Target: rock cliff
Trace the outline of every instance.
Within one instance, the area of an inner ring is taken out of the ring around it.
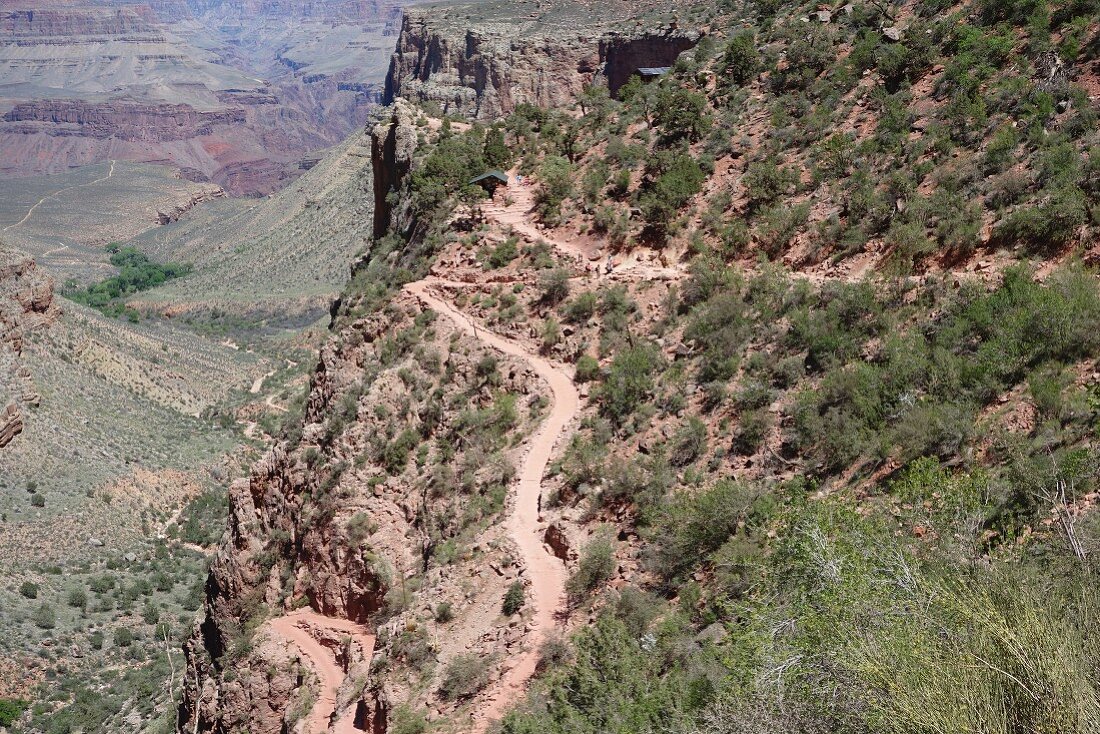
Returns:
[[[28,334],[55,321],[60,311],[54,299],[54,287],[52,279],[38,267],[32,259],[0,245],[0,406],[0,447],[7,446],[23,429],[22,405],[37,404],[39,397],[30,373],[21,361],[23,343]]]
[[[588,83],[606,83],[614,93],[639,67],[670,66],[680,53],[696,45],[700,33],[681,30],[672,25],[626,26],[625,19],[614,15],[589,18],[589,22],[563,23],[541,18],[484,21],[462,24],[445,11],[411,9],[406,13],[386,81],[384,103],[400,98],[435,103],[444,111],[486,121],[511,112],[519,104],[527,103],[542,107],[556,107],[572,103]]]

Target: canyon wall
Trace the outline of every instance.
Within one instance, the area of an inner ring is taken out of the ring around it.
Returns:
[[[117,0],[23,2],[14,0],[0,9],[0,82],[7,92],[0,102],[0,174],[9,177],[58,173],[71,168],[114,159],[163,164],[195,171],[235,195],[264,195],[279,189],[302,172],[302,161],[336,144],[367,121],[370,110],[382,97],[385,75],[402,0],[303,3],[260,0],[162,0],[148,4]]]
[[[61,311],[54,299],[54,285],[52,279],[29,257],[0,245],[0,449],[11,442],[23,429],[23,406],[38,404],[38,393],[30,374],[21,359],[23,344],[29,334],[54,322]]]
[[[697,44],[699,33],[680,30],[673,25],[619,30],[615,19],[569,28],[528,23],[521,33],[513,26],[484,25],[470,28],[454,25],[437,11],[407,11],[388,73],[383,101],[389,103],[398,97],[437,104],[443,112],[463,115],[472,119],[490,120],[509,113],[519,104],[527,103],[542,107],[556,107],[571,104],[587,84],[606,83],[614,93],[639,67],[670,66],[681,52]]]

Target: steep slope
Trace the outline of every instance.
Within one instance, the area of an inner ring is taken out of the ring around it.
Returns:
[[[304,421],[232,488],[230,531],[209,577],[204,620],[187,646],[189,669],[179,730],[229,732],[251,718],[255,730],[488,731],[495,719],[506,734],[630,731],[737,732],[1091,732],[1100,716],[1092,559],[1100,542],[1097,502],[1100,284],[1091,268],[1099,205],[1095,3],[1042,5],[981,0],[970,5],[725,3],[708,8],[692,28],[641,25],[628,38],[690,38],[694,43],[645,84],[632,70],[650,50],[572,28],[510,43],[509,22],[530,35],[530,11],[587,18],[586,3],[509,7],[490,3],[410,16],[393,62],[391,94],[408,93],[374,131],[375,235],[332,313],[331,335],[313,375]],[[304,648],[286,628],[303,606],[322,639],[349,621],[376,636],[372,660]],[[489,204],[469,182],[491,168],[508,172]],[[424,118],[442,108],[494,123],[486,126]],[[538,92],[537,69],[552,69],[566,93]]]
[[[207,316],[216,309],[250,321],[275,325],[307,325],[324,316],[346,281],[353,258],[367,247],[373,219],[373,185],[368,132],[358,132],[333,149],[291,186],[252,206],[229,200],[195,210],[175,223],[151,229],[130,242],[157,259],[193,263],[194,274],[132,299],[136,307],[172,315]]]
[[[49,276],[38,269],[34,261],[16,251],[3,247],[0,251],[0,293],[4,294],[0,306],[0,402],[4,406],[0,415],[0,449],[10,443],[24,428],[24,405],[37,404],[41,399],[30,373],[22,360],[24,344],[31,332],[46,326],[57,318],[59,311],[53,297],[53,284]]]

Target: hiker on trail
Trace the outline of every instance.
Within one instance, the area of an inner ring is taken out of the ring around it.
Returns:
[[[613,261],[610,255],[606,261],[605,270],[607,274],[611,274],[613,270],[614,264],[613,266]]]

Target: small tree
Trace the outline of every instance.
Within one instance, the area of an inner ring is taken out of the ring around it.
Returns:
[[[573,194],[573,168],[568,159],[560,156],[548,156],[539,168],[539,179],[541,184],[536,194],[536,200],[541,218],[549,223],[557,223],[561,215],[561,206],[564,200]]]
[[[542,293],[541,300],[544,304],[552,306],[561,302],[569,295],[569,272],[561,268],[556,268],[544,273],[539,280]]]
[[[742,31],[735,34],[727,45],[722,59],[726,77],[732,84],[743,86],[751,82],[760,69],[760,56],[756,48],[755,39],[752,33],[748,31]]]
[[[706,112],[706,96],[678,86],[669,86],[661,89],[657,96],[654,114],[654,122],[661,132],[661,137],[665,142],[694,141],[702,137],[712,126],[712,119]]]

